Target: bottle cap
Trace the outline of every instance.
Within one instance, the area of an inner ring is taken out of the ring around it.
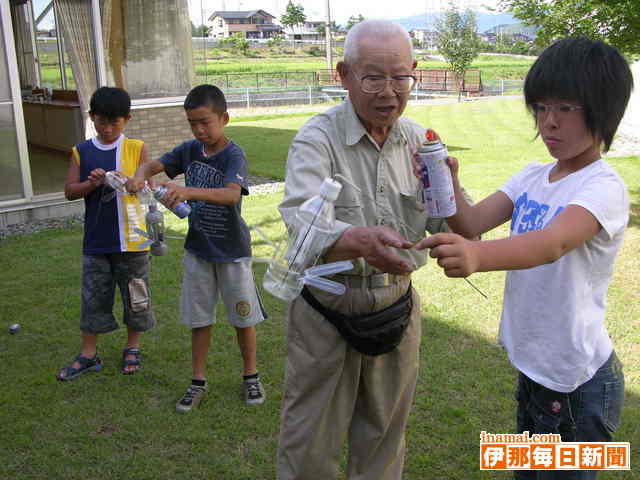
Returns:
[[[331,178],[325,178],[320,188],[320,195],[330,201],[334,201],[338,196],[341,190],[342,186],[339,182]]]
[[[437,141],[436,136],[434,131],[430,129],[428,129],[427,131],[426,129],[425,135],[427,142],[435,142]]]

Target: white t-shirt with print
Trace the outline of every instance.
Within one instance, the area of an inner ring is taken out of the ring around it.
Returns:
[[[512,200],[514,207],[511,224],[511,236],[544,228],[564,208],[570,205],[578,205],[589,211],[598,221],[602,228],[594,238],[569,252],[555,262],[528,269],[508,271],[506,279],[503,310],[500,328],[500,341],[506,350],[513,365],[528,377],[550,389],[561,392],[570,392],[590,379],[611,354],[613,347],[604,323],[605,318],[607,289],[613,270],[614,259],[621,245],[629,216],[629,198],[625,184],[607,162],[599,160],[553,183],[549,183],[549,174],[555,164],[531,163],[499,189]]]

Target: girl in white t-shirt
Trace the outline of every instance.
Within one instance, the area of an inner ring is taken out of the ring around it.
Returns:
[[[631,72],[625,60],[616,49],[602,42],[583,38],[569,38],[558,41],[544,51],[528,72],[524,87],[526,104],[534,119],[538,132],[555,162],[529,164],[496,192],[473,206],[462,200],[458,178],[458,161],[449,158],[456,192],[457,214],[446,220],[454,234],[444,233],[431,236],[416,244],[417,249],[431,248],[431,254],[449,277],[465,277],[475,272],[508,270],[499,338],[513,364],[520,371],[518,389],[518,431],[534,433],[561,433],[563,441],[592,442],[610,441],[619,424],[624,394],[624,376],[604,324],[607,290],[615,257],[620,247],[629,217],[629,199],[624,182],[601,156],[602,151],[608,151],[627,104],[633,84]],[[515,479],[594,479],[597,471],[532,471],[515,471]],[[511,220],[511,237],[490,242],[469,240],[502,224]]]

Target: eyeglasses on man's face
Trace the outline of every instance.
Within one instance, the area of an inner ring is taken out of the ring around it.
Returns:
[[[579,105],[575,105],[563,103],[553,104],[548,104],[537,102],[532,104],[533,111],[538,115],[546,115],[550,112],[554,112],[555,114],[566,115],[574,112],[581,111],[585,108]]]
[[[412,90],[416,82],[415,76],[411,75],[400,75],[389,77],[382,75],[366,75],[360,78],[360,84],[362,92],[372,94],[378,93],[384,90],[389,82],[391,83],[391,87],[395,93],[407,93]]]

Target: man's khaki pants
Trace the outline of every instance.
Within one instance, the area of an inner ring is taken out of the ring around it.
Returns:
[[[278,458],[278,479],[283,480],[331,480],[337,477],[344,440],[348,438],[349,456],[347,469],[349,480],[401,480],[405,450],[404,431],[412,404],[417,380],[421,332],[420,313],[420,301],[417,293],[413,291],[414,306],[410,323],[399,346],[390,353],[378,356],[365,356],[350,347],[331,324],[299,297],[290,304],[288,313],[287,356]],[[394,285],[375,289],[349,288],[342,297],[311,289],[314,295],[324,306],[345,314],[357,314],[378,311],[390,305],[407,291],[409,278]]]

